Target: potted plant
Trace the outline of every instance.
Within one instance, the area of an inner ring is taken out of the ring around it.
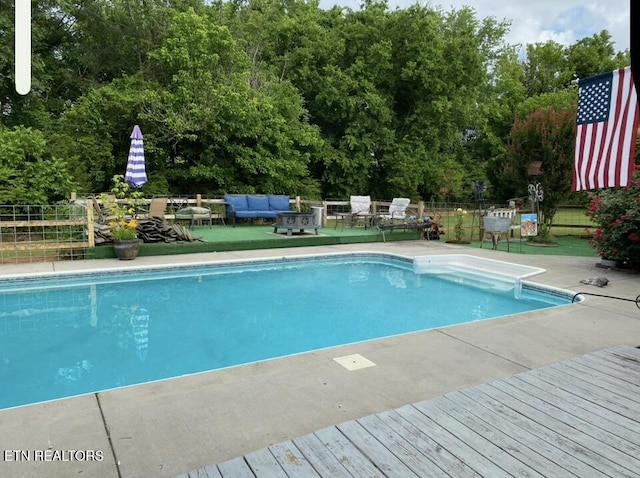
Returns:
[[[102,195],[101,199],[113,218],[108,223],[110,227],[112,239],[116,256],[122,260],[131,260],[137,257],[140,242],[137,236],[137,229],[138,223],[135,217],[135,214],[142,201],[142,194],[137,191],[131,191],[131,187],[124,181],[124,176],[120,175],[115,175],[113,179],[112,195]]]
[[[136,233],[138,222],[133,218],[127,220],[123,219],[110,221],[109,225],[111,229],[111,233],[115,252],[117,257],[122,260],[131,260],[137,257],[140,242]]]

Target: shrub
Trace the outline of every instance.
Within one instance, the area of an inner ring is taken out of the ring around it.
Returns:
[[[602,258],[614,260],[620,263],[624,267],[640,271],[640,174],[637,172],[629,187],[611,189],[589,194],[590,200],[589,213],[590,217],[597,225],[590,243],[596,249]]]
[[[101,195],[101,200],[114,218],[109,223],[113,240],[131,240],[136,239],[138,222],[135,219],[135,215],[142,202],[142,194],[138,191],[132,191],[130,186],[124,180],[124,175],[115,175],[113,178],[112,196],[105,194]]]

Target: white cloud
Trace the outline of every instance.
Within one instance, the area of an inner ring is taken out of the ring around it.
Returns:
[[[611,34],[615,50],[628,49],[630,44],[629,34],[630,10],[629,0],[483,0],[434,0],[426,3],[434,6],[441,5],[443,10],[448,11],[452,8],[459,9],[467,5],[475,10],[477,18],[492,16],[499,20],[511,20],[510,33],[506,36],[507,43],[523,45],[553,40],[564,45],[570,45],[582,38],[588,37],[606,30]],[[361,0],[321,0],[321,8],[329,8],[335,4],[355,9],[359,8]],[[389,9],[403,8],[416,3],[415,0],[388,0]]]

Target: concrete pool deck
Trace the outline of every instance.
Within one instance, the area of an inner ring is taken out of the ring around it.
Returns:
[[[94,477],[170,477],[225,460],[338,423],[426,399],[616,345],[640,346],[640,310],[631,302],[587,295],[585,302],[575,305],[321,350],[305,354],[117,390],[0,411],[0,477],[66,477],[79,474]],[[460,253],[545,268],[546,272],[528,280],[578,292],[588,292],[632,299],[640,293],[640,275],[597,268],[595,258],[529,255],[465,248],[436,241],[396,242],[147,257],[140,257],[132,262],[102,260],[1,266],[1,275],[133,267],[148,265],[356,251],[382,251],[409,256]],[[376,365],[350,372],[332,359],[358,353]],[[102,452],[102,461],[70,461],[68,450]],[[582,284],[578,281],[596,276],[609,277],[610,283],[604,289]],[[46,451],[50,459],[34,461],[34,451]],[[12,450],[31,451],[29,462]],[[429,296],[415,299],[429,304]]]

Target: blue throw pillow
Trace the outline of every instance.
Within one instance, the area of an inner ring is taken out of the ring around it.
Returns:
[[[280,211],[290,211],[290,206],[289,202],[290,198],[286,195],[268,195],[269,206],[269,210]]]
[[[232,205],[235,211],[245,211],[249,209],[246,195],[225,195],[224,199],[228,204]],[[232,208],[228,207],[227,214],[232,214],[233,210]]]
[[[269,199],[265,196],[259,196],[247,195],[247,199],[249,210],[254,211],[269,211]]]

